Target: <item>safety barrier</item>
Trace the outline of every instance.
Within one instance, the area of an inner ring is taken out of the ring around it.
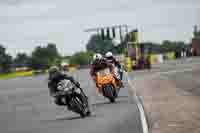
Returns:
[[[162,54],[153,54],[155,55],[150,55],[150,58],[151,64],[156,64],[165,62],[164,61],[164,55]]]
[[[151,62],[151,64],[156,64],[165,62],[164,61],[164,59],[169,60],[175,60],[176,59],[175,54],[175,52],[169,52],[165,54],[153,54],[150,56]]]
[[[127,72],[131,72],[132,70],[133,63],[130,57],[127,57]]]

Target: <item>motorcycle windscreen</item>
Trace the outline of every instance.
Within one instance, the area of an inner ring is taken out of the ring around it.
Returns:
[[[109,68],[105,68],[107,69],[103,69],[97,72],[98,75],[103,77],[109,75],[111,73]]]

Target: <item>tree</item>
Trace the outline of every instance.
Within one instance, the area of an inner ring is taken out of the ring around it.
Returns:
[[[30,57],[27,56],[26,53],[18,53],[15,59],[14,60],[14,64],[17,66],[29,66],[30,64]]]
[[[133,42],[134,40],[134,42],[138,39],[134,38],[137,36],[133,36],[133,33],[138,32],[137,30],[133,30],[131,31],[127,34],[125,34],[124,38],[120,44],[113,49],[113,51],[114,51],[118,54],[123,54],[127,56],[127,42]],[[134,35],[136,35],[135,33]]]
[[[87,51],[91,51],[97,53],[105,54],[106,52],[110,51],[114,52],[112,51],[116,48],[115,47],[111,39],[104,40],[100,37],[102,36],[96,35],[92,35],[90,39],[86,46]]]
[[[32,68],[37,69],[45,69],[52,65],[60,65],[61,60],[61,56],[59,54],[55,44],[48,44],[47,47],[43,47],[39,46],[35,48],[35,49],[32,53],[31,62],[32,62],[31,64]]]
[[[161,52],[163,53],[173,51],[179,51],[187,45],[185,43],[181,41],[175,41],[177,42],[173,41],[170,41],[166,40],[162,42],[161,48]]]
[[[161,44],[159,44],[151,42],[142,42],[144,43],[140,43],[140,45],[143,45],[145,50],[145,53],[148,54],[153,53],[154,54],[161,53]]]
[[[200,36],[200,31],[198,30],[198,26],[196,25],[194,26],[194,30],[193,34],[195,38],[199,38]]]
[[[79,52],[75,53],[72,57],[71,55],[70,61],[70,64],[79,65],[84,66],[89,65],[91,60],[92,60],[93,53],[91,52]]]
[[[5,73],[10,71],[11,70],[10,67],[11,69],[12,60],[12,56],[10,56],[10,55],[6,53],[6,48],[4,48],[1,44],[0,46],[0,72],[1,72]]]

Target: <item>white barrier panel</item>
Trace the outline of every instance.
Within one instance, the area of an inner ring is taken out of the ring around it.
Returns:
[[[161,54],[157,55],[157,60],[158,62],[156,63],[163,63],[164,62],[163,57],[163,56],[164,55]]]

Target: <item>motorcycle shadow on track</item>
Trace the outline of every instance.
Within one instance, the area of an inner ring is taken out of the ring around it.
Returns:
[[[93,103],[89,106],[93,106],[100,107],[112,105],[113,107],[113,105],[117,105],[126,103],[130,102],[128,100],[128,96],[118,96],[118,99],[114,102],[116,103],[110,103],[109,101],[105,101],[94,103]],[[96,117],[96,115],[92,113],[90,116],[83,118],[82,117],[78,115],[64,116],[63,117],[61,116],[58,118],[53,119],[49,120],[43,120],[41,121],[49,122],[53,122],[68,121],[78,120],[82,120],[92,117]]]
[[[129,102],[128,97],[129,96],[118,96],[118,99],[113,103],[112,103],[109,101],[105,101],[93,103],[92,102],[91,106],[95,106],[100,107],[106,105],[114,105],[119,104],[128,103]],[[122,97],[123,99],[121,99]],[[126,99],[124,99],[124,98],[125,98]]]
[[[44,123],[49,122],[53,122],[66,121],[79,120],[84,119],[80,116],[65,116],[61,117],[61,116],[58,118],[46,120],[39,120],[42,122],[46,122]]]
[[[53,121],[62,121],[69,120],[73,120],[84,119],[80,116],[70,116],[66,117],[57,118]]]
[[[79,120],[83,120],[87,118],[85,118],[81,118],[83,117],[76,115],[72,115],[74,116],[62,116],[64,117],[61,116],[58,118],[53,119],[49,120],[43,120],[43,122],[55,122],[68,121]],[[95,116],[91,115],[87,117],[88,118],[92,117],[96,117]]]

